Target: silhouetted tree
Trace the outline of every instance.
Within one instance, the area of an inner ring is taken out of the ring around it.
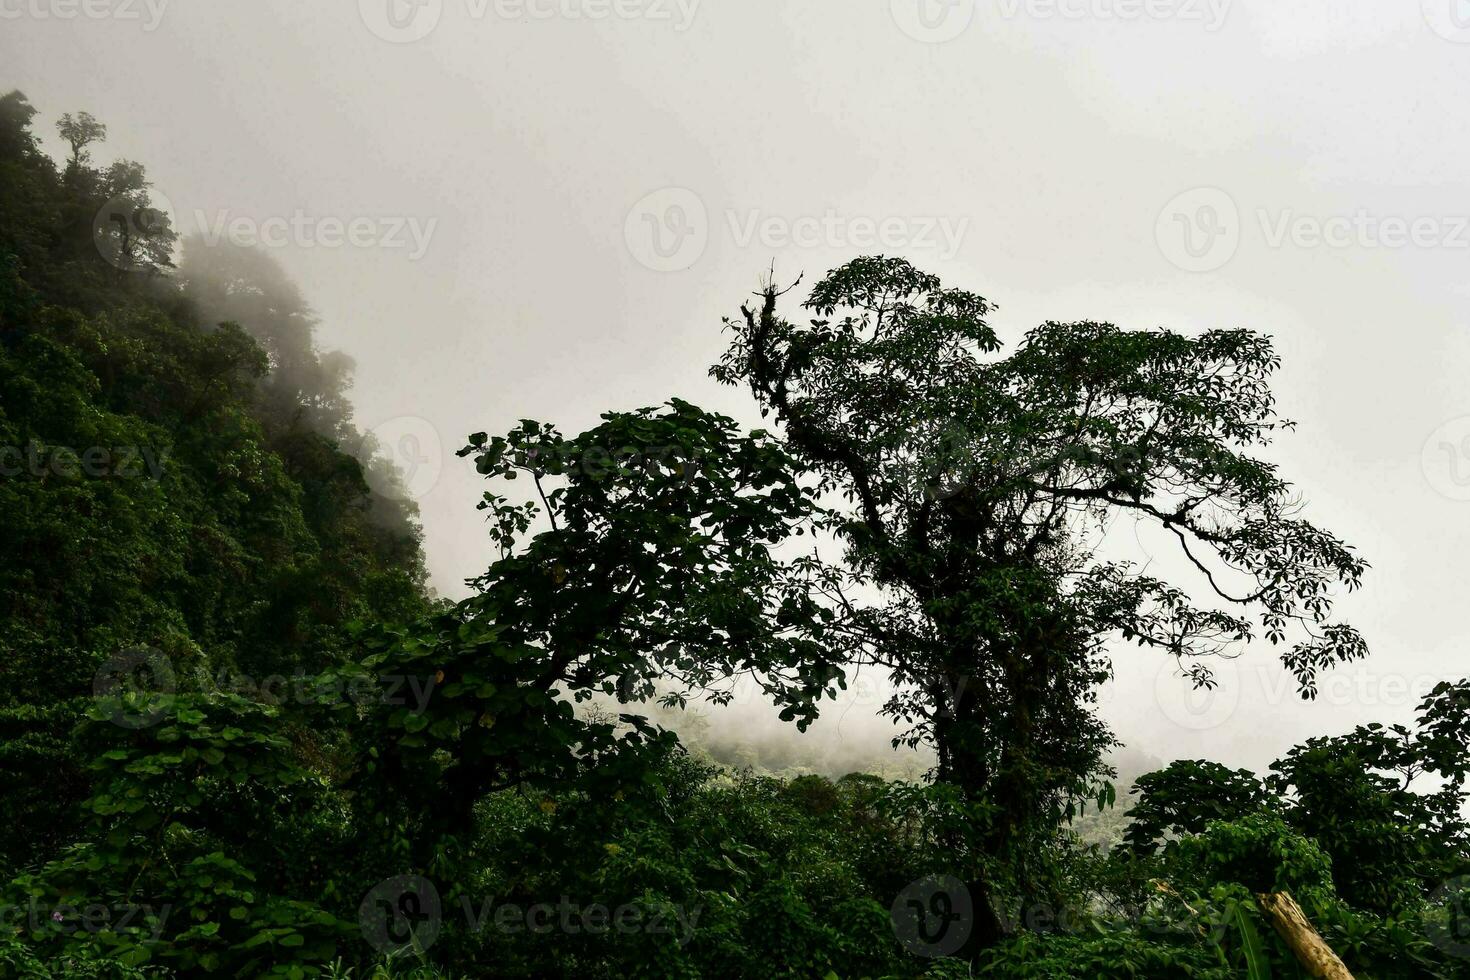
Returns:
[[[1211,331],[1192,338],[1164,330],[1126,331],[1102,323],[1045,323],[1007,356],[985,318],[992,306],[974,293],[949,288],[900,259],[858,259],[823,278],[805,304],[809,322],[794,325],[777,313],[781,292],[772,286],[731,325],[735,341],[712,373],[723,382],[748,386],[765,412],[774,412],[788,452],[814,470],[831,509],[824,525],[846,548],[841,563],[810,561],[815,584],[840,617],[852,660],[884,665],[907,690],[886,705],[891,714],[914,725],[910,737],[932,740],[939,754],[939,777],[988,807],[987,824],[976,833],[980,862],[1014,869],[1023,895],[1030,887],[1026,858],[1100,772],[1099,755],[1111,739],[1088,707],[1093,688],[1108,675],[1099,644],[1112,634],[1158,649],[1202,684],[1214,683],[1207,662],[1263,634],[1311,697],[1318,670],[1366,653],[1355,630],[1329,622],[1332,586],[1356,587],[1365,565],[1342,541],[1297,517],[1290,487],[1270,464],[1248,455],[1281,427],[1267,382],[1279,363],[1268,339],[1245,330]],[[1086,543],[1089,531],[1119,512],[1154,521],[1175,537],[1215,605],[1198,604],[1178,585],[1146,574],[1133,564],[1101,560]],[[990,922],[978,939],[993,942],[999,924]],[[991,889],[977,880],[982,909]]]
[[[75,115],[66,112],[57,123],[59,133],[71,148],[71,157],[68,163],[68,170],[77,170],[89,162],[89,155],[86,148],[91,144],[105,140],[107,131],[105,126],[89,113],[82,110]]]

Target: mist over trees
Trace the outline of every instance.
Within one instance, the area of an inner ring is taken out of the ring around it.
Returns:
[[[427,601],[413,508],[372,493],[358,463],[342,358],[316,354],[311,321],[300,295],[268,257],[235,248],[184,259],[192,278],[183,282],[172,272],[174,240],[168,222],[149,210],[146,174],[137,163],[91,166],[105,129],[85,113],[62,121],[73,155],[60,171],[40,152],[29,128],[34,111],[18,92],[0,99],[4,172],[0,314],[5,474],[0,486],[10,560],[0,569],[7,727],[15,736],[7,755],[9,837],[4,860],[16,863],[36,839],[53,840],[71,829],[70,810],[88,783],[68,732],[85,706],[99,664],[133,646],[167,651],[181,686],[230,672],[253,676],[318,670],[342,655],[335,631],[357,615],[407,615]]]
[[[770,282],[726,324],[727,353],[710,373],[748,392],[771,426],[757,431],[677,397],[655,407],[613,408],[581,433],[532,418],[467,434],[457,456],[481,478],[486,564],[462,602],[440,601],[427,589],[416,510],[394,470],[353,422],[350,357],[322,349],[304,293],[266,252],[177,234],[138,163],[102,163],[106,124],[79,110],[58,120],[67,159],[53,162],[37,145],[34,108],[17,92],[0,98],[0,499],[8,559],[0,565],[0,805],[8,832],[0,846],[0,976],[1151,977],[1470,977],[1460,910],[1470,859],[1470,682],[1438,684],[1410,724],[1321,733],[1258,774],[1196,759],[1157,768],[1145,745],[1122,751],[1094,710],[1112,639],[1138,644],[1209,686],[1211,662],[1254,642],[1274,648],[1308,698],[1319,674],[1366,651],[1332,606],[1368,569],[1349,543],[1310,523],[1262,447],[1283,429],[1270,383],[1280,362],[1269,338],[1250,331],[1125,330],[1104,322],[1043,323],[1007,352],[988,322],[991,302],[893,257],[858,257],[817,279],[800,308]],[[722,734],[674,735],[673,713],[757,691],[799,739],[864,669],[891,677],[895,744],[932,752],[928,772],[790,772],[810,758],[737,753]],[[1198,580],[1188,585],[1094,553],[1086,529],[1120,511],[1154,521],[1173,536]]]
[[[268,371],[258,389],[258,412],[270,431],[282,434],[277,450],[288,460],[296,453],[310,453],[324,442],[355,457],[362,467],[361,476],[371,490],[365,501],[365,517],[380,530],[378,545],[394,552],[393,560],[409,564],[417,562],[420,539],[417,508],[390,459],[371,436],[356,429],[348,395],[355,363],[345,352],[318,350],[314,337],[318,321],[295,284],[265,250],[235,245],[226,238],[208,244],[200,234],[184,240],[177,278],[183,296],[197,312],[203,330],[214,324],[234,323],[242,327],[266,353]]]

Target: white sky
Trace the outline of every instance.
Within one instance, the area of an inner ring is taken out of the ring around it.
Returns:
[[[1121,648],[1106,714],[1127,741],[1162,757],[1199,755],[1260,766],[1303,735],[1410,715],[1413,683],[1465,674],[1470,523],[1470,495],[1470,403],[1470,166],[1470,4],[1455,0],[1260,0],[809,0],[499,0],[270,2],[0,0],[0,86],[26,91],[48,137],[60,112],[87,108],[112,128],[97,157],[142,160],[184,228],[228,218],[397,219],[432,229],[426,249],[312,246],[300,235],[274,250],[322,315],[321,341],[357,358],[356,403],[361,424],[443,441],[421,485],[428,560],[436,587],[451,595],[491,557],[473,504],[482,490],[470,467],[449,454],[466,433],[539,417],[576,432],[604,410],[634,408],[677,395],[756,422],[745,397],[704,377],[724,345],[718,328],[774,261],[779,278],[814,277],[858,253],[894,252],[1000,304],[994,323],[1009,338],[1044,319],[1101,319],[1132,327],[1249,327],[1271,333],[1286,361],[1277,383],[1283,413],[1300,423],[1276,454],[1320,521],[1356,544],[1373,565],[1364,592],[1341,605],[1371,644],[1372,660],[1327,683],[1322,701],[1305,709],[1280,687],[1264,649],[1238,662],[1233,695],[1191,715],[1148,653]],[[661,272],[647,220],[692,230]],[[872,246],[853,236],[888,218],[900,229],[898,247]],[[390,44],[389,2],[426,37]],[[1396,221],[1420,240],[1393,248]],[[952,249],[932,226],[962,233]]]

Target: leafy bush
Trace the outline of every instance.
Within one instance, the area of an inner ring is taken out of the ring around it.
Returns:
[[[1317,844],[1292,830],[1278,815],[1257,812],[1233,821],[1213,821],[1199,834],[1186,836],[1168,846],[1164,863],[1178,879],[1204,892],[1217,882],[1238,883],[1253,893],[1286,891],[1308,905],[1324,904],[1334,898],[1330,860]]]

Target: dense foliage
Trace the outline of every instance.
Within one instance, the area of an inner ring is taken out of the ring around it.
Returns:
[[[0,487],[8,560],[0,565],[0,776],[4,776],[0,976],[1292,977],[1305,974],[1266,914],[1261,895],[1288,894],[1358,977],[1470,977],[1460,906],[1467,868],[1470,682],[1437,686],[1410,725],[1371,725],[1306,741],[1260,775],[1205,761],[1178,761],[1113,789],[1110,734],[1092,711],[1111,639],[1155,647],[1205,684],[1209,663],[1261,634],[1311,696],[1317,672],[1365,652],[1357,633],[1331,619],[1334,588],[1356,586],[1366,566],[1345,543],[1301,519],[1277,470],[1251,455],[1278,427],[1268,382],[1277,360],[1268,340],[1243,330],[1185,336],[1092,324],[1044,324],[1008,355],[984,320],[990,304],[893,259],[857,259],[816,284],[803,327],[782,319],[774,287],[738,321],[717,378],[748,387],[777,427],[753,432],[685,401],[615,413],[574,436],[540,420],[468,436],[459,455],[489,482],[480,504],[492,557],[462,603],[438,602],[426,592],[415,515],[351,421],[349,359],[316,349],[313,316],[298,290],[263,253],[175,238],[137,163],[93,164],[106,127],[84,112],[59,121],[71,157],[59,168],[37,148],[28,102],[15,93],[0,100]],[[877,665],[902,686],[888,707],[903,743],[933,748],[936,770],[920,779],[762,773],[718,764],[655,722],[696,700],[728,701],[737,680],[755,683],[798,738],[858,667]],[[1213,600],[1091,552],[1082,529],[1126,510],[1173,532]]]
[[[118,210],[118,198],[141,210],[147,193],[141,166],[124,162],[103,170],[88,166],[84,142],[61,173],[38,149],[28,127],[33,109],[15,92],[0,100],[0,481],[0,510],[5,519],[6,559],[0,567],[0,764],[7,787],[0,864],[9,867],[65,841],[74,829],[68,814],[91,783],[70,737],[101,668],[140,648],[159,652],[179,689],[258,682],[269,676],[316,672],[346,656],[341,626],[359,617],[402,619],[424,608],[424,578],[413,512],[370,492],[340,416],[328,428],[282,409],[268,352],[252,337],[277,328],[269,319],[210,302],[198,273],[189,290],[159,272],[173,239],[167,224],[148,225],[149,248],[120,244],[128,223],[93,228],[95,216]],[[313,359],[309,323],[295,333],[297,360]],[[267,292],[269,267],[231,254]],[[136,256],[116,265],[118,251],[153,256],[145,270]],[[95,141],[102,128],[88,116],[85,131]]]

